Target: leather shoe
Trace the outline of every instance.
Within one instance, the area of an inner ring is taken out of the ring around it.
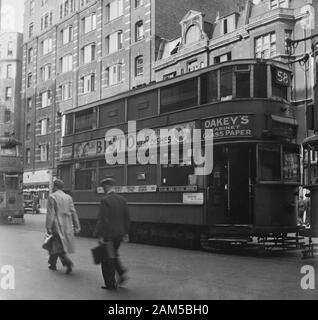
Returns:
[[[53,271],[56,271],[57,269],[57,267],[52,265],[48,265],[50,266],[48,268]]]
[[[114,291],[117,290],[117,286],[102,286],[101,288],[104,290]]]
[[[71,271],[73,271],[72,266],[69,265],[68,267],[67,265],[66,274],[69,275],[73,272]]]

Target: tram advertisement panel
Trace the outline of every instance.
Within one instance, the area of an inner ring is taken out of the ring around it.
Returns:
[[[203,121],[203,126],[205,130],[213,129],[214,139],[237,138],[250,138],[255,136],[255,115],[247,114],[236,114],[234,115],[229,115],[211,118]],[[204,136],[204,139],[210,138],[205,136]]]

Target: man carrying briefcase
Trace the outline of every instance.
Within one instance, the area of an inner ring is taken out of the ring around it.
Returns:
[[[117,290],[117,284],[115,276],[117,271],[119,278],[118,284],[122,284],[127,279],[126,275],[126,270],[122,265],[119,259],[118,251],[122,241],[125,237],[128,238],[130,220],[129,215],[128,207],[125,199],[115,193],[115,181],[112,179],[106,179],[101,182],[106,195],[101,201],[98,220],[96,226],[94,234],[99,238],[99,243],[109,245],[109,241],[113,244],[114,252],[114,258],[108,258],[103,260],[101,264],[102,266],[102,272],[105,284],[103,289],[112,290]]]

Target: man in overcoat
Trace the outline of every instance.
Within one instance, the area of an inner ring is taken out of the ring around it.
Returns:
[[[60,180],[55,180],[53,186],[53,193],[49,196],[47,209],[46,226],[47,232],[54,235],[54,239],[52,249],[50,252],[49,263],[49,269],[56,270],[57,261],[59,257],[61,261],[66,268],[66,274],[71,274],[73,267],[73,263],[67,255],[75,252],[74,243],[74,233],[79,233],[81,228],[78,216],[75,209],[72,197],[63,192],[64,183]]]
[[[128,239],[130,220],[128,207],[125,199],[119,195],[115,193],[115,181],[112,179],[104,179],[101,183],[104,189],[106,196],[102,198],[100,206],[99,215],[95,230],[95,236],[99,238],[99,243],[112,243],[114,250],[114,258],[105,259],[102,263],[102,272],[105,284],[104,288],[102,289],[113,290],[117,289],[117,284],[120,284],[127,280],[125,268],[122,265],[119,259],[118,250],[124,238]],[[119,279],[118,283],[116,281],[116,272],[118,273]]]

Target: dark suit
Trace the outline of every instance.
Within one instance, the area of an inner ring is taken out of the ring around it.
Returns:
[[[101,201],[99,215],[94,234],[98,237],[102,238],[106,241],[113,241],[115,252],[115,259],[108,259],[102,263],[102,271],[106,287],[114,287],[116,284],[115,276],[116,270],[120,277],[127,271],[122,266],[119,259],[118,250],[125,235],[129,233],[129,227],[130,223],[128,207],[125,199],[122,197],[112,192],[105,196]]]

